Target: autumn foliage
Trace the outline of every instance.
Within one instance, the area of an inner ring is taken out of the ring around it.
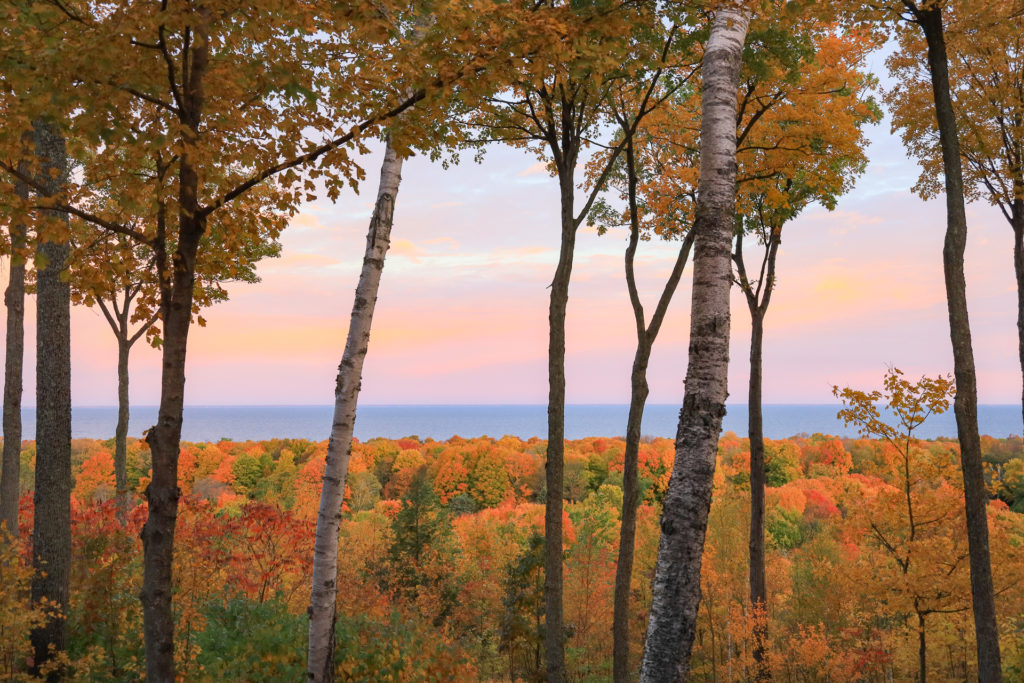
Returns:
[[[929,673],[942,680],[970,678],[975,667],[956,442],[915,441],[908,462],[889,440],[805,435],[766,443],[768,476],[767,525],[769,603],[765,615],[750,614],[747,597],[745,520],[749,512],[748,441],[728,432],[722,437],[705,558],[700,628],[693,663],[693,680],[746,680],[753,669],[752,639],[757,618],[768,620],[768,658],[776,680],[905,680],[917,674],[919,647],[917,609],[926,614]],[[543,440],[508,437],[437,441],[412,438],[355,442],[341,538],[336,669],[338,680],[539,680],[543,675]],[[311,544],[325,443],[274,441],[183,444],[180,486],[184,495],[175,557],[176,661],[185,680],[299,680],[303,672]],[[74,555],[68,655],[76,680],[140,680],[144,670],[138,592],[141,580],[141,497],[123,527],[117,516],[110,442],[75,440]],[[567,666],[574,681],[607,680],[611,669],[611,608],[619,523],[624,442],[620,439],[590,438],[566,443],[565,612],[568,627]],[[994,566],[1008,671],[1024,671],[1018,615],[1024,611],[1024,593],[1016,579],[1024,569],[1021,473],[1024,447],[1020,439],[985,440],[993,500],[990,510]],[[632,648],[639,657],[657,547],[660,506],[674,450],[669,439],[645,439],[640,451],[641,506],[638,517]],[[29,652],[26,635],[46,606],[29,604],[24,589],[31,571],[24,551],[3,551],[0,588],[0,662],[6,675],[19,674]],[[129,441],[128,473],[135,492],[149,479],[145,442]],[[903,479],[910,462],[917,529],[909,539]],[[23,523],[31,527],[30,495],[24,496]],[[25,460],[30,466],[33,444],[26,441]]]

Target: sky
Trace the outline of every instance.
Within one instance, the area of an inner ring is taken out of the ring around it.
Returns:
[[[447,170],[419,156],[406,161],[397,201],[391,250],[384,271],[360,398],[362,404],[497,404],[546,402],[547,298],[558,252],[558,186],[535,158],[524,151],[494,146],[479,165],[468,159]],[[945,221],[943,198],[924,202],[910,192],[919,171],[886,121],[871,129],[868,170],[833,212],[813,206],[787,226],[778,258],[778,284],[766,319],[764,403],[832,403],[831,386],[876,387],[890,363],[912,376],[952,372],[941,255]],[[193,405],[330,404],[344,342],[383,150],[378,147],[362,159],[368,174],[361,193],[307,204],[282,235],[283,256],[259,264],[260,283],[230,285],[230,300],[204,312],[208,326],[190,331],[185,403]],[[624,229],[600,236],[584,227],[578,239],[567,319],[567,402],[572,403],[627,403],[635,332],[623,275]],[[1020,400],[1011,229],[999,212],[984,203],[968,208],[967,284],[981,403],[1013,403]],[[100,311],[76,307],[72,313],[72,392],[74,405],[116,404],[116,342]],[[649,373],[651,403],[682,404],[690,300],[689,267],[654,348]],[[750,320],[742,295],[733,288],[729,402],[746,403]],[[675,243],[642,242],[637,260],[638,285],[651,310],[675,259]],[[131,399],[134,405],[158,404],[160,353],[140,343],[132,350]],[[26,311],[25,405],[34,405],[34,303]]]

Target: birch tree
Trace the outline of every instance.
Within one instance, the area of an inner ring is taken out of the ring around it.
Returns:
[[[730,253],[736,201],[736,111],[742,54],[751,15],[745,7],[730,3],[717,7],[701,67],[702,85],[701,159],[694,227],[694,266],[689,353],[686,388],[676,439],[675,462],[664,504],[652,600],[640,678],[643,683],[685,680],[688,674],[700,595],[700,567],[710,505],[718,440],[726,400],[730,319],[729,292],[732,283]]]

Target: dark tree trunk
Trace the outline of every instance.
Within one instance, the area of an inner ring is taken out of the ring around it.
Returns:
[[[918,634],[919,645],[918,649],[919,669],[919,683],[927,683],[927,654],[926,641],[925,618],[923,613],[917,612],[918,622]]]
[[[206,226],[206,216],[199,204],[199,178],[191,152],[201,125],[203,102],[203,82],[208,63],[209,40],[204,25],[193,27],[195,40],[190,51],[189,72],[181,109],[183,150],[178,161],[178,241],[168,274],[165,259],[166,241],[156,244],[156,261],[160,279],[163,328],[162,370],[158,422],[148,431],[146,439],[152,455],[152,478],[145,492],[149,514],[142,531],[143,551],[143,584],[141,594],[146,655],[147,680],[151,683],[173,683],[176,679],[174,657],[174,621],[172,607],[172,573],[175,529],[180,491],[178,484],[178,463],[183,412],[187,342],[191,319],[197,250]]]
[[[40,241],[37,252],[44,266],[37,271],[37,284],[36,461],[34,502],[32,603],[45,599],[58,607],[44,625],[32,632],[34,655],[33,673],[65,647],[65,623],[68,605],[71,549],[70,506],[71,487],[70,300],[69,282],[60,278],[70,251],[65,233],[63,241]],[[52,123],[37,119],[34,125],[36,154],[40,164],[39,177],[48,195],[57,194],[68,173],[64,139]],[[52,214],[50,220],[67,222],[66,215]],[[59,680],[60,672],[53,672],[48,679]]]
[[[760,279],[753,283],[749,278],[744,258],[743,235],[737,235],[733,259],[736,265],[739,285],[745,297],[751,319],[751,335],[749,355],[748,412],[748,433],[750,448],[750,465],[749,476],[751,495],[749,546],[749,587],[751,608],[755,615],[753,655],[756,667],[756,681],[771,681],[771,674],[766,655],[767,631],[767,593],[765,563],[765,494],[766,480],[762,398],[764,321],[775,286],[777,254],[781,241],[781,226],[768,225],[762,222],[760,239],[764,244],[764,254],[759,272]]]
[[[629,413],[627,419],[623,477],[623,496],[618,557],[616,567],[613,614],[613,680],[617,683],[626,683],[631,680],[629,629],[631,580],[635,553],[635,537],[637,510],[639,501],[638,455],[644,410],[649,391],[646,373],[653,345],[682,275],[694,238],[693,231],[688,231],[682,242],[674,267],[667,281],[649,325],[646,322],[643,308],[636,285],[634,262],[640,235],[636,196],[637,183],[632,133],[627,129],[626,155],[631,233],[625,256],[625,275],[636,325],[637,343],[631,375],[631,392]]]
[[[717,445],[726,402],[730,327],[729,294],[732,281],[731,252],[736,196],[736,108],[741,59],[750,17],[743,9],[725,8],[716,11],[702,66],[703,80],[701,138],[701,163],[695,225],[695,247],[689,354],[685,393],[676,439],[675,462],[664,504],[652,602],[640,678],[643,683],[668,683],[687,680],[701,594],[700,569],[713,486]]]
[[[561,238],[559,260],[551,287],[549,310],[549,338],[548,361],[549,388],[548,411],[548,438],[546,464],[545,535],[545,644],[546,672],[548,683],[563,683],[565,676],[563,610],[563,524],[565,379],[565,322],[577,226],[574,215],[574,197],[573,168],[567,164],[559,173],[561,197]]]
[[[173,544],[180,493],[177,476],[183,408],[187,340],[190,324],[196,252],[204,227],[202,219],[192,218],[183,207],[179,217],[180,229],[178,247],[173,259],[171,290],[163,302],[164,326],[160,404],[157,424],[150,429],[146,438],[152,455],[152,479],[145,492],[148,505],[148,516],[142,531],[144,565],[142,595],[147,673],[147,680],[170,683],[175,680],[174,649],[174,623],[171,605]],[[181,174],[183,195],[197,188],[195,173],[183,163]]]
[[[630,680],[629,645],[629,609],[632,573],[635,551],[635,537],[637,509],[639,502],[638,455],[644,409],[649,390],[646,374],[651,350],[651,344],[638,342],[631,373],[631,396],[626,431],[623,478],[623,497],[618,557],[616,567],[613,614],[613,675],[615,683],[625,683]]]
[[[5,293],[5,303],[7,310],[6,349],[3,417],[3,445],[2,468],[0,472],[0,525],[5,525],[9,533],[16,538],[18,534],[18,506],[20,494],[20,456],[22,431],[21,410],[23,387],[25,288],[25,256],[22,252],[26,245],[26,227],[21,221],[10,224],[10,245],[11,249],[9,283]],[[16,185],[16,194],[24,200],[28,195],[27,186],[19,181]]]
[[[947,225],[943,254],[944,270],[957,391],[954,406],[961,452],[970,560],[972,596],[978,657],[979,679],[982,683],[1001,682],[1000,653],[989,548],[987,513],[988,496],[985,484],[977,418],[977,385],[966,295],[964,260],[967,232],[960,150],[957,127],[951,98],[941,7],[933,6],[925,10],[915,10],[927,41],[929,65],[944,169],[947,212]]]
[[[129,384],[129,363],[130,341],[119,334],[118,339],[118,420],[115,433],[115,445],[114,462],[116,489],[117,512],[119,520],[124,524],[129,510],[129,497],[126,468],[127,450],[127,437],[130,415]],[[125,310],[127,316],[128,305],[126,301]]]
[[[1013,230],[1014,240],[1013,256],[1017,290],[1017,302],[1018,352],[1022,374],[1024,379],[1024,199],[1018,198],[1011,203],[1011,226]],[[1024,384],[1022,384],[1022,416],[1024,416]]]
[[[750,478],[751,504],[749,550],[749,581],[751,606],[755,610],[754,647],[754,657],[757,668],[757,681],[770,680],[770,674],[765,657],[767,593],[765,563],[765,491],[766,481],[762,405],[762,360],[764,311],[751,309],[752,326],[750,348],[750,371],[748,397],[748,432],[750,447]]]

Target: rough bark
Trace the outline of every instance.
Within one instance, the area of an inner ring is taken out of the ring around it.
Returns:
[[[1011,223],[1014,239],[1013,254],[1017,293],[1017,306],[1018,352],[1022,375],[1024,381],[1024,199],[1018,198],[1011,203]],[[1024,417],[1024,383],[1022,383],[1022,417]]]
[[[752,324],[750,354],[750,374],[748,392],[748,432],[750,447],[750,474],[751,504],[749,546],[749,577],[750,603],[757,616],[766,617],[767,595],[765,564],[765,487],[766,483],[762,409],[762,360],[763,338],[763,313],[752,310]],[[763,620],[759,618],[755,623],[754,636],[754,657],[757,668],[757,680],[770,680],[770,675],[765,658],[765,630]]]
[[[70,329],[70,288],[66,278],[60,278],[70,251],[65,235],[64,241],[39,240],[38,253],[43,266],[37,271],[36,460],[34,498],[32,603],[45,600],[58,606],[44,625],[31,633],[34,655],[33,672],[38,673],[40,667],[65,648],[65,623],[69,593],[71,548],[70,499],[72,485],[71,460]],[[67,173],[67,161],[64,139],[55,125],[41,119],[34,123],[35,154],[39,162],[39,181],[50,196],[58,193]],[[52,214],[49,219],[67,222],[67,218],[61,214]],[[47,678],[58,681],[59,672],[53,672]]]
[[[190,52],[187,87],[183,88],[181,114],[183,144],[178,163],[178,241],[168,272],[166,261],[162,207],[158,219],[158,231],[161,235],[155,248],[157,267],[160,279],[163,338],[162,368],[158,422],[146,433],[152,459],[152,479],[145,492],[149,515],[142,530],[143,552],[143,584],[141,594],[146,655],[147,680],[153,683],[173,683],[176,678],[174,658],[174,621],[172,607],[172,571],[175,527],[180,493],[177,474],[184,399],[186,351],[190,325],[197,250],[207,222],[199,203],[199,178],[192,152],[202,122],[203,82],[208,64],[209,41],[204,25],[194,27],[195,39]]]
[[[126,520],[129,506],[129,498],[126,467],[127,451],[127,437],[130,415],[129,388],[129,355],[131,346],[128,338],[118,335],[118,419],[115,432],[115,450],[114,457],[115,483],[118,519],[124,524]]]
[[[648,326],[636,284],[634,262],[640,234],[636,197],[637,183],[632,135],[627,132],[626,160],[631,233],[625,256],[626,281],[636,326],[637,344],[632,367],[630,406],[627,420],[623,478],[623,495],[618,556],[616,567],[613,613],[613,680],[617,683],[626,683],[631,680],[629,637],[629,609],[632,573],[634,563],[636,519],[639,499],[638,456],[643,414],[648,393],[647,370],[653,345],[682,275],[694,238],[692,230],[688,232],[683,240],[675,263]]]
[[[919,672],[918,679],[919,683],[927,683],[927,662],[926,625],[924,613],[917,611],[918,625],[918,658]]]
[[[954,404],[961,454],[970,558],[972,601],[975,623],[979,680],[985,683],[1001,681],[1001,666],[988,537],[987,508],[988,497],[984,479],[977,415],[977,384],[967,304],[964,264],[967,231],[960,149],[957,126],[951,97],[941,7],[931,4],[928,9],[915,9],[915,14],[927,41],[927,56],[932,85],[945,179],[947,222],[943,254],[944,273],[957,389]]]
[[[338,534],[363,366],[368,348],[372,321],[393,222],[394,206],[401,178],[402,160],[388,141],[383,162],[375,208],[370,222],[363,262],[353,305],[344,353],[338,371],[335,394],[335,408],[324,473],[315,539],[308,649],[307,679],[319,683],[333,682],[332,656],[337,594]]]
[[[766,681],[772,679],[765,652],[767,637],[766,621],[767,593],[765,562],[765,493],[766,481],[762,397],[764,320],[774,291],[777,254],[781,241],[781,229],[763,225],[762,239],[765,248],[757,282],[752,282],[748,276],[743,253],[743,236],[738,234],[733,259],[736,264],[739,284],[747,303],[752,322],[749,358],[748,409],[748,433],[750,448],[750,473],[751,507],[749,541],[749,588],[751,609],[761,617],[755,622],[753,653],[756,665],[756,681]]]
[[[574,189],[572,168],[567,165],[559,173],[561,201],[561,234],[559,259],[551,286],[549,309],[548,377],[549,381],[547,452],[545,468],[546,483],[545,516],[545,641],[546,680],[552,683],[561,683],[565,678],[563,599],[563,542],[564,448],[565,383],[565,322],[577,227],[574,215]]]
[[[695,223],[695,248],[689,353],[685,394],[677,433],[675,462],[664,504],[652,602],[640,679],[644,683],[666,683],[687,679],[701,593],[700,568],[712,492],[716,453],[726,401],[730,322],[729,291],[732,283],[731,252],[736,196],[736,107],[742,51],[750,16],[741,8],[727,7],[716,11],[703,62],[701,162]]]
[[[0,525],[4,525],[12,536],[18,536],[18,505],[20,493],[20,455],[22,430],[21,409],[23,388],[25,285],[25,259],[22,253],[26,244],[26,227],[21,221],[10,224],[10,246],[11,250],[9,280],[4,298],[7,311],[3,421],[3,453],[0,471]],[[15,191],[23,200],[27,198],[28,190],[24,183],[18,182]]]

